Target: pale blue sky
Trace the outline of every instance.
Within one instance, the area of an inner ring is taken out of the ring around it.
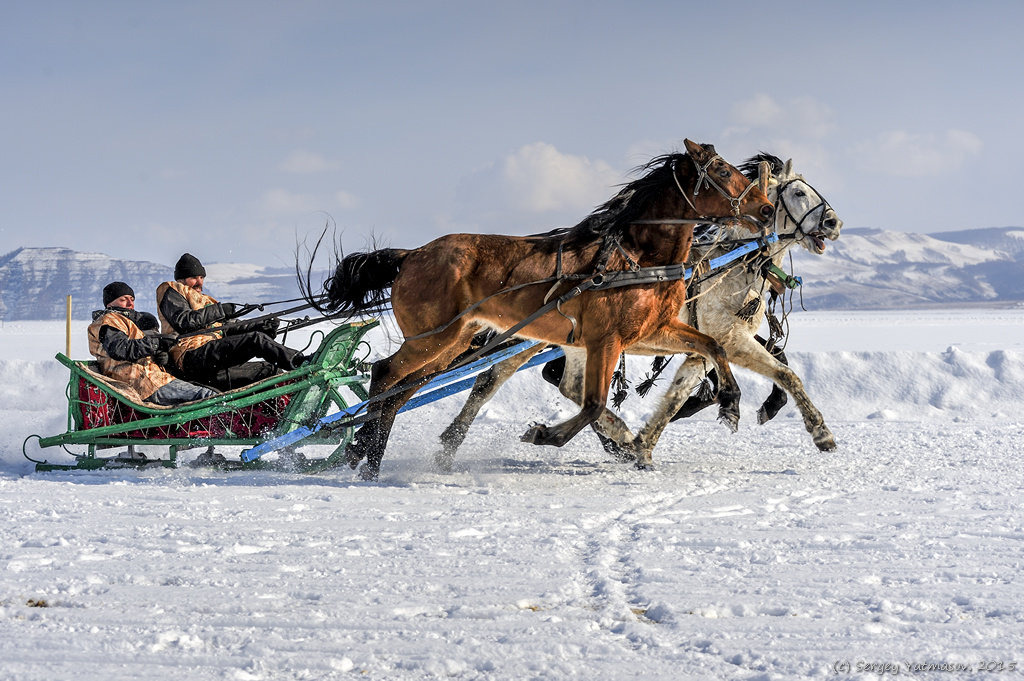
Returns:
[[[522,2],[108,1],[0,0],[0,255],[21,246],[60,246],[169,263],[188,250],[205,260],[291,266],[297,239],[313,236],[328,222],[336,224],[346,250],[377,243],[411,248],[450,231],[481,231],[523,234],[574,223],[614,193],[631,168],[660,153],[678,150],[684,137],[714,144],[727,159],[738,163],[761,149],[794,159],[795,167],[828,198],[847,225],[919,232],[1024,224],[1018,210],[1021,131],[1024,2],[734,2]]]

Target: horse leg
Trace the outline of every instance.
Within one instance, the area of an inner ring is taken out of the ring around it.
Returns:
[[[802,416],[805,427],[818,449],[822,451],[832,451],[836,449],[836,443],[833,435],[825,423],[823,416],[808,396],[801,380],[794,371],[775,357],[750,336],[735,339],[735,346],[730,343],[730,361],[767,377],[783,388],[792,396]]]
[[[591,427],[606,453],[619,463],[636,462],[638,457],[632,444],[635,437],[627,425],[613,412],[605,408]]]
[[[709,382],[710,389],[706,395],[703,388],[696,394],[689,395],[675,414],[671,417],[670,422],[689,417],[701,411],[715,402],[714,395],[718,388],[718,378],[716,370],[712,369],[706,373],[705,378]],[[677,371],[677,381],[679,376]]]
[[[414,382],[442,370],[469,344],[473,332],[463,326],[451,328],[431,338],[405,342],[394,355],[375,363],[371,372],[369,399],[374,400],[405,381]],[[396,393],[380,401],[377,406],[377,416],[360,428],[353,440],[346,448],[346,460],[354,469],[365,456],[366,462],[360,472],[364,480],[375,480],[379,474],[380,466],[397,412],[413,395],[419,386]]]
[[[774,418],[777,414],[788,402],[788,396],[784,389],[773,382],[771,392],[762,404],[758,412],[758,424],[762,425]],[[689,417],[695,414],[714,403],[714,397],[699,394],[690,395],[671,419],[673,421]],[[788,361],[783,349],[774,347],[769,350],[779,361],[788,366]],[[717,388],[717,373],[712,369],[706,376],[712,387],[712,394]],[[767,349],[768,341],[759,336],[754,336],[756,340]]]
[[[469,429],[484,404],[490,400],[501,386],[518,371],[520,367],[545,348],[544,343],[539,343],[535,347],[521,353],[492,366],[478,376],[463,408],[453,421],[443,432],[440,437],[443,450],[435,454],[434,461],[438,468],[447,472],[451,470],[458,449],[464,440]]]
[[[622,463],[635,461],[637,457],[631,446],[634,436],[624,421],[605,406],[597,420],[590,425],[597,436],[605,451],[617,461]],[[543,376],[547,381],[557,385],[562,395],[572,400],[577,404],[582,404],[583,396],[583,378],[585,367],[585,357],[583,353],[569,349],[564,356],[545,365]]]
[[[687,354],[696,352],[712,361],[717,371],[721,385],[718,391],[719,418],[733,433],[738,429],[740,389],[731,371],[725,350],[720,343],[713,338],[690,327],[677,318],[673,318],[660,329],[642,342],[644,346],[665,354]]]
[[[380,447],[380,426],[379,417],[375,417],[358,428],[353,437],[352,441],[347,444],[345,450],[345,460],[352,469],[356,468],[363,459],[367,457],[367,453]],[[380,387],[381,381],[387,381],[387,377],[390,372],[391,357],[375,361],[371,368],[371,381],[368,393],[371,398],[383,392]],[[377,406],[376,410],[378,415],[382,406]]]
[[[587,343],[586,366],[584,373],[584,386],[580,412],[575,416],[560,424],[551,427],[541,424],[535,424],[522,436],[521,441],[544,445],[562,446],[586,426],[595,422],[604,411],[615,363],[621,350],[621,342],[614,338],[604,342],[599,338],[597,342]]]
[[[677,408],[681,401],[688,405],[695,400],[701,404],[700,410],[715,400],[706,401],[690,396],[691,391],[700,380],[706,366],[703,358],[699,356],[689,356],[680,365],[670,385],[652,414],[638,433],[634,441],[634,448],[637,453],[637,468],[653,467],[653,451],[664,430],[670,422],[676,419],[682,410]]]
[[[735,432],[739,418],[739,390],[726,359],[725,351],[719,343],[712,338],[686,325],[676,318],[669,325],[643,344],[658,347],[675,354],[698,352],[713,362],[721,382],[717,397],[720,406],[719,419]],[[653,466],[653,450],[664,430],[699,380],[705,366],[704,358],[691,354],[680,366],[672,382],[655,411],[633,441],[632,448],[637,454],[636,466],[643,469]],[[730,353],[728,361],[734,361]]]
[[[364,426],[357,434],[357,439],[365,428],[369,427],[369,434],[366,439],[361,439],[362,449],[361,453],[365,455],[366,463],[361,467],[359,472],[362,479],[368,481],[377,481],[382,460],[398,409],[411,397],[414,391],[410,390],[382,400],[378,417]],[[346,458],[353,469],[358,463],[358,458],[353,462],[354,457],[349,457],[349,450],[346,448]]]
[[[758,421],[759,425],[763,425],[775,417],[780,410],[785,406],[788,401],[788,394],[777,384],[773,383],[772,389],[769,395],[761,406],[758,412]],[[769,351],[781,363],[788,366],[788,360],[783,350],[777,346],[773,346]],[[768,341],[760,336],[755,336],[755,339],[768,350]]]
[[[379,473],[380,466],[394,420],[398,410],[408,397],[400,401],[401,393],[379,401],[371,409],[375,410],[376,416],[360,427],[345,450],[346,463],[354,470],[365,457],[366,462],[359,473],[364,480],[376,480]],[[396,355],[375,362],[371,370],[371,381],[369,396],[371,400],[389,390],[406,376],[396,376],[394,370]]]

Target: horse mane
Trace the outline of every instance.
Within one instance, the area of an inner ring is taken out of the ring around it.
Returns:
[[[661,195],[667,183],[674,182],[672,176],[676,164],[691,159],[686,153],[672,153],[659,156],[633,169],[632,173],[646,173],[637,179],[622,186],[620,191],[573,227],[550,232],[537,236],[555,238],[568,248],[585,246],[608,236],[622,237],[640,214],[647,209],[650,203]]]
[[[753,181],[757,181],[759,170],[759,164],[762,162],[769,162],[771,175],[776,175],[784,169],[786,163],[776,156],[762,151],[736,167],[748,178]]]

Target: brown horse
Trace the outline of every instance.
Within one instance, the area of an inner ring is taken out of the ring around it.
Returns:
[[[632,354],[663,355],[695,352],[709,358],[720,372],[720,417],[734,429],[738,421],[739,390],[719,343],[679,321],[678,313],[686,297],[686,284],[680,275],[672,279],[673,266],[686,262],[693,236],[693,220],[743,222],[757,234],[774,213],[763,189],[717,155],[713,146],[685,141],[687,153],[659,156],[641,168],[645,173],[573,228],[531,237],[467,234],[447,235],[414,250],[385,249],[345,256],[325,286],[326,300],[317,304],[324,313],[350,315],[382,309],[390,286],[390,303],[405,340],[396,353],[373,364],[369,402],[377,408],[349,446],[347,460],[354,469],[364,456],[363,479],[376,479],[396,413],[426,378],[446,368],[469,347],[475,334],[488,328],[504,332],[546,307],[552,308],[515,331],[515,336],[583,348],[587,354],[582,411],[559,426],[534,425],[523,439],[539,444],[561,446],[603,413],[617,357],[625,350]],[[617,275],[624,275],[627,283],[601,287]]]

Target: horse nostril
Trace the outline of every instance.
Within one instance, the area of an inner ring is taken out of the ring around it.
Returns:
[[[831,230],[835,229],[837,225],[837,219],[833,217],[829,217],[823,221],[823,226]]]
[[[771,204],[766,204],[761,207],[760,212],[762,216],[766,219],[771,218],[774,214],[774,208]]]

